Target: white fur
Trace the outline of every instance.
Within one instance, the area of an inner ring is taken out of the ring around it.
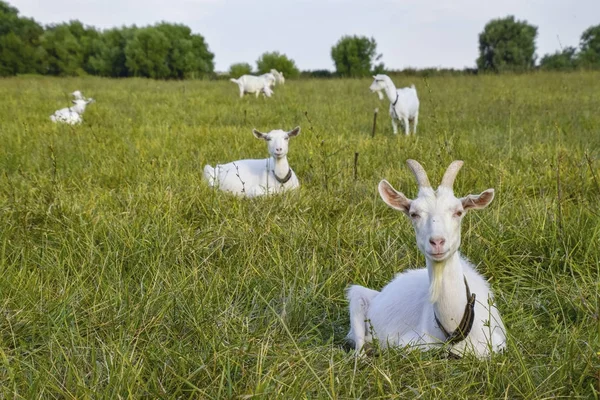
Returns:
[[[261,75],[259,76],[266,80],[269,87],[273,87],[276,85],[277,81],[276,77],[273,73],[269,72]]]
[[[284,72],[280,72],[275,69],[271,69],[270,72],[275,78],[276,80],[276,84],[281,85],[282,85],[285,83],[285,79],[283,73]]]
[[[83,96],[81,91],[77,90],[71,93],[75,100],[85,100],[85,97]]]
[[[289,138],[299,135],[300,128],[298,127],[289,132],[281,130],[274,130],[265,134],[253,129],[255,137],[266,141],[270,157],[266,159],[250,159],[234,161],[226,164],[217,164],[214,168],[208,164],[204,168],[204,178],[210,186],[241,196],[252,197],[276,193],[298,188],[300,185],[296,175],[293,171],[290,179],[285,183],[278,182],[274,174],[282,180],[291,169],[287,159],[289,147]]]
[[[273,93],[271,86],[275,79],[272,74],[270,77],[248,75],[244,75],[237,79],[230,78],[230,80],[238,85],[240,93],[240,97],[243,97],[245,93],[255,93],[257,98],[261,91],[266,97],[270,97]]]
[[[450,333],[457,328],[463,316],[467,299],[464,278],[466,278],[471,292],[476,294],[475,316],[472,328],[466,339],[451,346],[450,352],[460,355],[471,353],[478,357],[488,357],[490,353],[502,350],[506,345],[505,329],[497,309],[493,303],[493,294],[486,280],[478,273],[473,265],[459,253],[460,239],[460,226],[466,210],[486,207],[493,200],[493,188],[477,196],[470,195],[460,199],[455,197],[451,189],[441,185],[435,192],[431,187],[421,187],[417,199],[411,200],[395,190],[384,180],[379,185],[380,195],[388,205],[403,212],[411,218],[416,237],[417,246],[426,258],[426,268],[409,270],[399,274],[379,292],[356,285],[350,287],[347,291],[350,314],[350,331],[347,338],[354,342],[357,353],[366,342],[372,341],[371,332],[375,335],[381,347],[394,346],[415,346],[423,350],[444,345],[445,336],[435,320],[435,314],[446,330]]]
[[[406,88],[396,89],[394,82],[386,75],[381,74],[373,76],[374,80],[370,87],[370,91],[378,93],[380,100],[383,97],[381,92],[385,92],[390,102],[390,114],[392,121],[393,133],[397,134],[398,130],[397,123],[399,121],[403,122],[405,130],[405,134],[409,136],[409,121],[413,121],[413,134],[416,134],[418,122],[419,106],[419,101],[416,89],[414,85]]]
[[[57,123],[64,123],[72,125],[79,124],[83,121],[82,116],[84,112],[87,105],[94,102],[94,99],[90,98],[82,101],[82,99],[73,100],[74,106],[68,108],[64,108],[56,111],[50,118],[53,122]]]

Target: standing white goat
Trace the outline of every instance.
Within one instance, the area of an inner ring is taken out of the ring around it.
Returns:
[[[397,121],[402,121],[404,125],[406,135],[409,135],[409,121],[413,121],[413,134],[416,134],[418,122],[419,106],[419,101],[416,89],[414,85],[406,88],[396,89],[394,82],[386,75],[381,74],[373,76],[374,80],[370,87],[370,91],[379,93],[381,100],[381,91],[385,92],[390,102],[390,114],[392,121],[393,133],[397,134],[398,130]]]
[[[285,83],[285,79],[283,73],[284,72],[280,72],[275,69],[271,69],[270,72],[270,73],[274,75],[277,84],[282,85]]]
[[[74,106],[68,108],[64,108],[56,111],[50,118],[54,123],[58,122],[73,125],[81,123],[83,121],[82,116],[84,112],[87,105],[94,102],[94,98],[90,98],[85,100],[81,99],[73,100]]]
[[[271,97],[273,92],[270,86],[273,81],[274,83],[274,77],[268,78],[262,76],[244,75],[237,79],[231,78],[230,80],[238,85],[240,93],[240,97],[243,97],[245,93],[255,93],[257,98],[261,92],[267,97]]]
[[[236,161],[225,164],[217,164],[214,168],[209,165],[205,165],[203,176],[210,186],[242,196],[252,197],[280,192],[298,188],[300,185],[296,175],[290,167],[287,158],[289,146],[289,138],[299,135],[300,130],[299,126],[288,132],[281,130],[274,130],[268,133],[262,133],[254,129],[253,133],[256,138],[266,140],[271,158],[263,159],[249,159]]]
[[[261,75],[259,76],[266,80],[269,87],[273,87],[276,85],[277,81],[276,77],[273,73],[269,72]]]
[[[493,294],[486,280],[480,275],[469,261],[462,257],[458,250],[461,240],[460,228],[463,217],[468,210],[485,208],[494,198],[494,189],[488,189],[480,194],[457,198],[453,194],[453,183],[463,161],[454,161],[448,168],[439,187],[434,191],[422,166],[414,160],[408,160],[408,165],[414,174],[419,185],[418,197],[412,200],[396,190],[385,180],[381,181],[378,189],[382,198],[389,206],[406,214],[411,220],[415,231],[417,246],[426,258],[426,268],[410,270],[400,274],[379,292],[358,285],[352,286],[347,291],[350,313],[350,330],[348,337],[358,351],[375,336],[381,347],[392,346],[417,346],[423,350],[447,344],[454,355],[471,353],[479,357],[486,357],[505,348],[506,342],[505,329],[497,309],[493,304]]]

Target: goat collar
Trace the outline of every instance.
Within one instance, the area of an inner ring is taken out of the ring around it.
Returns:
[[[292,175],[292,170],[293,169],[289,168],[288,172],[284,178],[279,178],[273,169],[273,173],[276,179],[279,183],[284,184],[288,182],[291,179]]]
[[[395,100],[392,104],[394,107],[397,103],[399,98],[399,94],[397,92],[397,96]]]
[[[466,304],[463,316],[459,325],[455,331],[449,332],[445,329],[435,313],[434,314],[435,320],[439,327],[445,335],[445,343],[451,344],[455,344],[465,339],[471,331],[474,320],[475,314],[474,310],[476,295],[470,291],[466,278],[463,276],[466,288],[467,304]]]

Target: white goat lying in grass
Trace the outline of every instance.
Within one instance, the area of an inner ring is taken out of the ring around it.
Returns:
[[[289,138],[299,135],[300,127],[296,127],[292,131],[274,130],[265,134],[254,129],[253,133],[256,138],[266,140],[271,157],[266,159],[251,159],[241,160],[215,166],[205,165],[203,176],[210,186],[239,195],[250,197],[271,194],[298,188],[299,182],[295,174],[289,165],[287,158]]]
[[[406,88],[397,89],[392,81],[387,75],[380,74],[373,76],[374,80],[370,87],[370,91],[379,93],[381,100],[381,91],[385,92],[390,102],[390,114],[392,121],[393,133],[397,134],[398,130],[397,121],[402,121],[405,128],[405,134],[409,136],[409,121],[413,121],[413,134],[416,134],[418,122],[419,106],[419,101],[416,89],[414,85]]]
[[[275,69],[271,69],[270,72],[274,76],[276,80],[276,84],[282,85],[285,83],[285,79],[283,73],[284,72],[280,72]]]
[[[57,122],[64,123],[72,125],[81,123],[83,121],[82,116],[84,112],[87,105],[94,102],[94,98],[90,98],[85,100],[81,99],[73,100],[74,106],[68,108],[64,108],[56,111],[50,118],[53,122]]]
[[[83,96],[81,91],[77,90],[71,93],[75,100],[86,100],[84,96]]]
[[[231,78],[230,80],[238,85],[240,93],[240,97],[243,97],[245,93],[255,93],[257,98],[261,92],[267,97],[271,97],[273,92],[270,86],[274,81],[274,77],[268,78],[262,76],[244,75],[237,79]]]
[[[417,247],[426,257],[426,268],[406,271],[400,274],[379,292],[357,285],[350,287],[347,292],[350,312],[350,331],[347,337],[358,351],[375,337],[382,348],[389,346],[417,346],[423,350],[448,344],[450,352],[456,355],[471,353],[478,357],[486,357],[505,348],[506,342],[505,329],[497,309],[493,304],[493,294],[487,282],[458,251],[461,240],[460,228],[463,217],[468,210],[485,208],[494,198],[494,189],[488,189],[480,194],[457,198],[453,194],[453,183],[463,161],[454,161],[448,168],[439,187],[434,191],[422,166],[414,160],[407,160],[419,184],[418,198],[412,200],[394,189],[385,179],[379,183],[379,192],[383,200],[391,207],[404,213],[411,219],[416,235]]]

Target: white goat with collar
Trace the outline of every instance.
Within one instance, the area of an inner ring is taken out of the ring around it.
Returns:
[[[458,252],[461,240],[460,225],[467,210],[485,208],[494,198],[494,189],[488,189],[480,194],[457,198],[453,194],[453,183],[463,161],[454,161],[448,168],[439,187],[434,191],[422,166],[414,160],[408,160],[408,164],[415,176],[419,185],[418,197],[412,200],[396,190],[385,180],[381,181],[378,189],[383,200],[391,207],[404,213],[411,219],[416,235],[417,247],[426,257],[426,268],[410,270],[399,274],[379,292],[357,285],[350,287],[347,292],[350,314],[350,331],[347,337],[358,352],[364,344],[373,340],[372,334],[378,339],[380,347],[393,346],[415,346],[423,350],[444,345],[455,355],[473,354],[478,357],[486,357],[505,348],[506,342],[505,329],[497,309],[493,303],[493,294],[486,280],[478,273],[473,265]]]
[[[255,137],[266,141],[270,157],[266,159],[248,159],[236,161],[225,164],[217,164],[214,168],[208,164],[204,168],[204,177],[210,186],[241,196],[252,197],[276,193],[298,188],[300,185],[296,175],[289,165],[287,158],[289,142],[289,138],[297,136],[300,132],[300,126],[288,132],[281,130],[274,130],[268,133],[261,133],[254,128],[253,133]]]
[[[87,105],[96,101],[92,98],[87,99],[77,99],[72,101],[74,106],[68,108],[64,108],[56,111],[50,118],[53,122],[57,123],[64,123],[72,125],[79,124],[83,121],[82,116],[85,110]]]
[[[397,89],[391,79],[386,75],[383,74],[373,75],[374,80],[370,87],[371,92],[377,92],[381,100],[381,91],[385,92],[390,102],[390,115],[392,119],[393,134],[398,134],[397,121],[402,121],[404,125],[406,135],[409,135],[409,121],[413,121],[413,134],[416,134],[418,122],[419,108],[419,101],[415,86],[411,85],[410,87]]]

